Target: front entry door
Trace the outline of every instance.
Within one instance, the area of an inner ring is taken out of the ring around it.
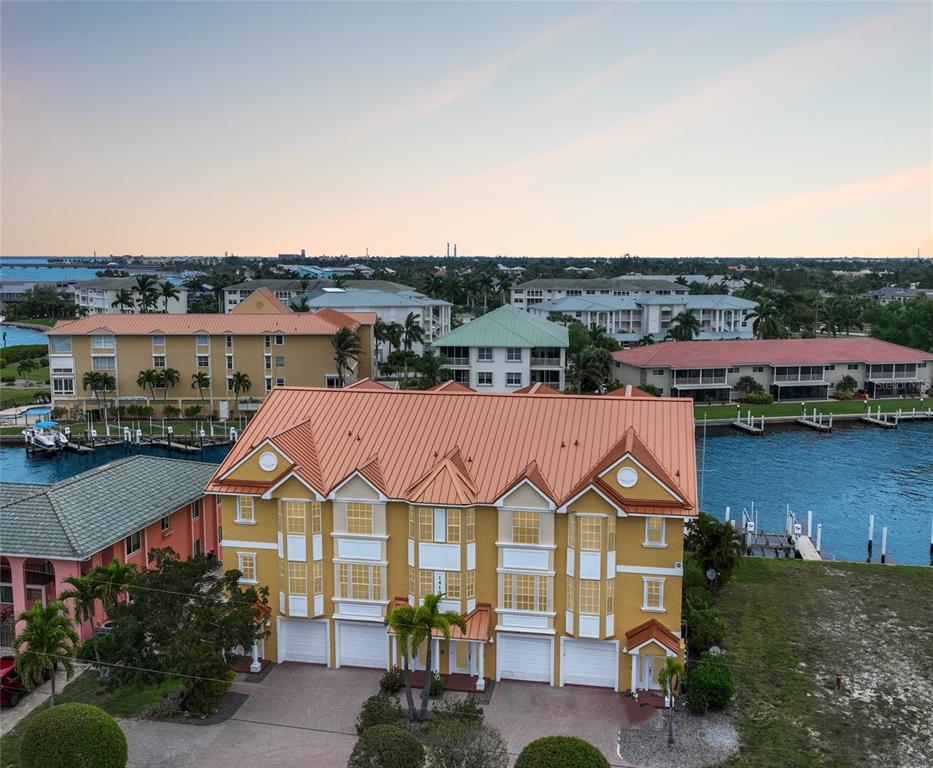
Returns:
[[[452,639],[449,644],[449,664],[451,673],[471,674],[472,643],[463,640],[457,641]]]
[[[659,672],[664,660],[663,657],[645,654],[640,657],[641,677],[639,687],[643,689],[655,690],[660,688],[657,681]]]

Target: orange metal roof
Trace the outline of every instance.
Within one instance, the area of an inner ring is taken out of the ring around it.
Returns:
[[[477,603],[474,609],[463,616],[466,626],[466,632],[462,632],[458,626],[451,627],[450,639],[461,640],[470,640],[486,642],[489,636],[489,626],[492,609],[491,603]],[[395,597],[389,607],[389,612],[403,605],[409,605],[408,599],[404,597]],[[443,633],[435,629],[431,632],[433,638],[443,638]],[[389,634],[396,634],[391,626],[388,629]]]
[[[526,386],[515,391],[515,394],[558,395],[562,393],[544,383],[539,382]]]
[[[449,380],[428,389],[427,391],[436,392],[461,392],[476,393],[473,389],[468,386],[453,380]]]
[[[391,388],[370,378],[363,378],[345,387],[345,389],[361,389],[373,391],[391,391]]]
[[[868,337],[838,337],[836,338],[747,340],[671,341],[614,352],[613,357],[616,361],[642,367],[668,367],[679,369],[726,367],[740,365],[764,364],[777,366],[816,365],[843,362],[862,362],[873,364],[921,362],[933,359],[933,354]]]
[[[653,640],[675,653],[679,653],[680,647],[680,640],[672,631],[663,625],[656,619],[652,619],[625,633],[626,641],[626,647],[630,649],[636,647],[649,640]]]
[[[102,334],[125,335],[189,335],[198,334],[221,335],[249,335],[272,334],[299,335],[332,335],[340,328],[356,329],[362,324],[367,324],[373,313],[344,313],[323,309],[313,313],[263,314],[141,314],[137,315],[115,314],[92,315],[72,321],[59,322],[49,331],[49,335],[89,335]]]
[[[630,385],[624,385],[624,386],[603,393],[602,397],[623,397],[627,398],[634,397],[641,397],[650,398],[655,396],[637,387]]]
[[[423,503],[466,505],[493,503],[527,477],[558,506],[571,498],[627,450],[685,501],[682,507],[667,505],[666,513],[691,515],[696,506],[697,484],[692,400],[680,398],[611,398],[570,395],[556,397],[494,393],[472,393],[280,387],[273,389],[216,473],[207,490],[224,493],[229,486],[220,478],[267,438],[295,462],[294,472],[324,497],[356,472],[362,474],[388,498]],[[622,501],[658,512],[657,506],[634,497]]]

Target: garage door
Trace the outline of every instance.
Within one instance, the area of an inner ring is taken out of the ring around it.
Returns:
[[[346,622],[339,622],[337,638],[338,665],[343,666],[386,668],[388,656],[388,639],[386,627],[381,624],[370,624]]]
[[[618,668],[618,649],[616,643],[609,641],[593,641],[564,638],[562,644],[562,675],[564,684],[571,684],[615,688]]]
[[[550,682],[552,666],[551,647],[551,639],[547,637],[497,634],[497,655],[500,678],[533,681]]]
[[[292,619],[280,617],[278,623],[279,661],[295,661],[324,664],[328,663],[326,623],[322,621],[314,621],[303,619]]]

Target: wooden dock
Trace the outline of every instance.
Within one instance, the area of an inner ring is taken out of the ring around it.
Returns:
[[[732,422],[731,421],[732,426],[741,431],[755,435],[760,435],[764,433],[763,427],[760,427],[749,424],[741,420],[737,420]]]
[[[796,424],[797,423],[820,432],[832,432],[832,419],[830,418],[827,422],[823,422],[821,419],[816,421],[804,417],[796,419]]]
[[[889,429],[895,429],[898,425],[898,421],[896,418],[892,421],[887,420],[888,413],[883,414],[884,418],[880,418],[868,415],[863,415],[860,420],[871,425]]]

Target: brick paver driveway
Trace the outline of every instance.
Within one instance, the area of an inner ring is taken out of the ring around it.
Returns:
[[[355,720],[364,699],[378,691],[379,670],[346,669],[334,670],[312,665],[285,663],[275,668],[261,684],[235,683],[234,690],[251,694],[233,718],[219,725],[195,726],[139,720],[120,721],[130,744],[130,768],[193,768],[198,765],[219,768],[254,766],[281,768],[344,768],[355,743]],[[619,763],[615,749],[616,729],[625,722],[620,696],[608,690],[568,687],[559,690],[538,683],[497,682],[490,704],[485,706],[486,722],[502,732],[514,756],[528,743],[539,736],[559,734],[578,735],[602,749],[613,765]]]

